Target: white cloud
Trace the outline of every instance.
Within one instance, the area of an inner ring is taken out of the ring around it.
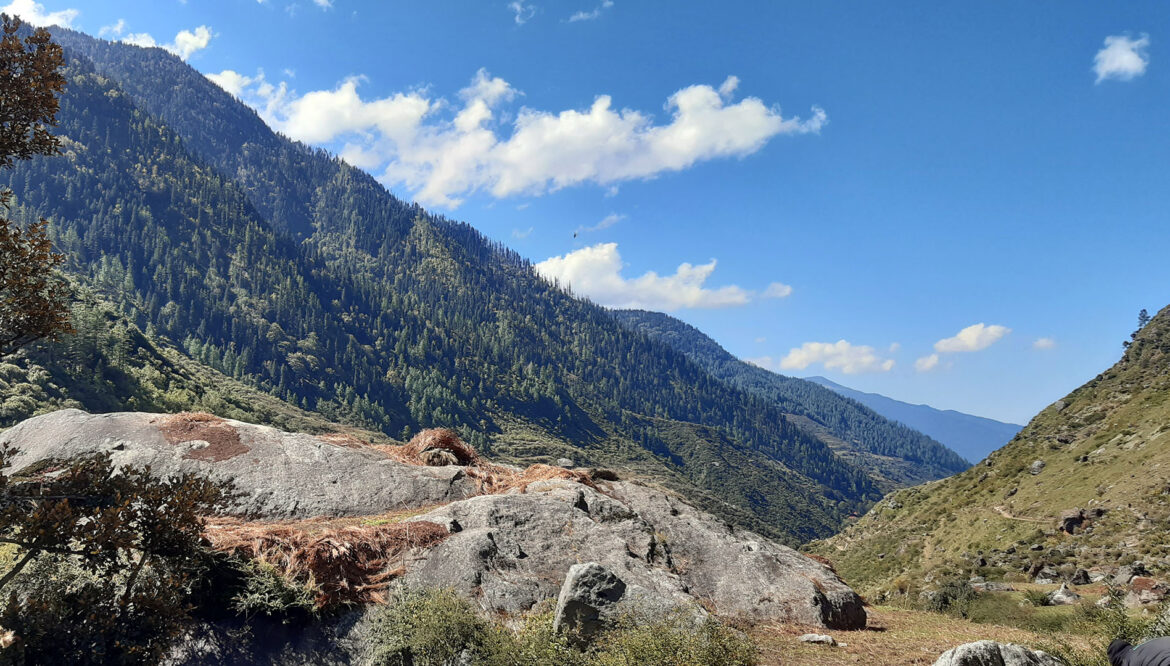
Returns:
[[[887,351],[892,354],[897,353],[901,348],[901,344],[897,342],[893,342],[895,343],[891,343]]]
[[[762,292],[761,297],[767,299],[782,299],[787,297],[792,294],[793,288],[789,285],[778,282],[773,282]]]
[[[570,16],[568,22],[574,22],[592,20],[600,17],[604,10],[612,7],[614,3],[613,0],[602,0],[601,4],[592,10],[588,11],[579,11]]]
[[[1128,81],[1144,74],[1149,62],[1146,51],[1149,45],[1149,39],[1147,35],[1135,40],[1123,35],[1107,36],[1104,41],[1105,46],[1095,55],[1093,70],[1096,74],[1096,84],[1108,79]]]
[[[1047,350],[1052,349],[1057,345],[1054,339],[1050,337],[1041,337],[1034,341],[1032,345],[1033,349],[1040,350]]]
[[[936,352],[927,356],[919,358],[915,362],[915,369],[919,372],[928,372],[936,368],[940,361],[940,356]]]
[[[934,348],[936,352],[952,353],[959,352],[973,352],[985,349],[993,344],[1011,332],[1009,328],[999,325],[988,326],[982,323],[978,323],[963,329],[953,337],[942,339],[935,343]]]
[[[293,138],[318,145],[344,141],[343,156],[362,168],[371,169],[385,185],[404,186],[423,204],[455,208],[471,193],[486,192],[497,198],[519,195],[539,195],[574,185],[593,184],[609,187],[623,181],[653,178],[664,173],[686,169],[699,162],[728,157],[744,157],[759,150],[776,135],[816,133],[828,122],[824,110],[814,107],[811,118],[782,117],[778,109],[750,96],[735,103],[729,98],[739,83],[731,76],[722,86],[694,85],[675,92],[666,100],[670,121],[657,124],[651,116],[632,109],[614,110],[610,96],[600,94],[588,109],[551,112],[521,107],[508,127],[499,118],[513,115],[500,108],[522,94],[504,80],[480,70],[455,105],[419,89],[366,100],[358,92],[362,77],[347,78],[334,89],[292,94],[285,83],[275,86],[259,78],[241,97],[259,111],[269,123]]]
[[[755,338],[754,342],[758,344],[766,343],[767,339],[767,338],[762,336],[760,337]]]
[[[512,230],[511,234],[513,238],[518,239],[524,239],[531,235],[534,231],[534,227],[530,226],[529,228],[523,231],[517,228]]]
[[[100,37],[111,36],[119,36],[124,32],[126,25],[125,19],[120,18],[114,23],[100,28],[98,34]]]
[[[575,233],[583,233],[599,231],[610,227],[626,218],[624,214],[611,213],[595,224],[590,226],[579,226]]]
[[[332,0],[313,0],[314,4],[323,9],[327,9],[332,8],[333,4]]]
[[[246,87],[255,81],[255,78],[246,76],[232,70],[224,70],[218,74],[212,73],[206,75],[208,79],[215,83],[228,92],[237,97],[241,95]]]
[[[44,6],[34,0],[13,0],[10,3],[0,8],[0,12],[10,15],[18,16],[23,20],[35,26],[46,26],[57,25],[68,28],[72,26],[73,22],[80,13],[77,9],[66,9],[47,13]]]
[[[531,4],[526,4],[520,0],[515,0],[506,6],[514,13],[514,20],[517,25],[522,25],[534,16],[536,11],[535,6]]]
[[[634,279],[627,279],[621,274],[624,266],[616,243],[604,243],[581,249],[562,256],[553,257],[535,265],[535,270],[545,278],[571,287],[574,293],[585,296],[602,305],[618,308],[633,308],[670,311],[682,308],[713,308],[743,305],[750,301],[751,293],[735,285],[715,288],[709,288],[704,285],[716,267],[716,260],[697,266],[687,263],[680,264],[674,274],[662,276],[652,271]]]
[[[163,44],[158,43],[153,36],[148,33],[131,33],[120,39],[121,42],[147,48],[154,47],[160,47],[186,61],[195,53],[207,47],[214,34],[208,26],[202,25],[192,30],[182,30],[178,32],[172,42]],[[124,23],[120,26],[124,29]]]
[[[806,342],[801,347],[792,349],[779,363],[780,370],[803,370],[811,365],[819,363],[827,369],[839,369],[846,374],[857,374],[871,372],[888,372],[895,366],[895,360],[881,358],[872,346],[854,345],[842,339],[835,343],[815,342]]]

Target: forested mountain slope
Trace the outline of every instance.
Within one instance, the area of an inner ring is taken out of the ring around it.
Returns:
[[[894,493],[875,506],[861,521],[813,549],[831,556],[849,583],[871,593],[892,592],[932,571],[936,580],[948,573],[965,577],[975,572],[993,579],[1010,572],[1033,576],[1043,565],[1071,569],[1139,560],[1156,573],[1170,572],[1170,546],[1165,537],[1170,525],[1170,306],[1139,331],[1119,363],[1039,413],[1011,442],[971,469],[955,477]]]
[[[841,454],[893,486],[902,487],[945,477],[967,469],[970,465],[954,452],[923,434],[901,424],[890,421],[865,406],[809,381],[780,375],[738,359],[701,331],[669,315],[641,310],[619,310],[612,313],[625,326],[664,342],[687,356],[716,377],[736,387],[773,402],[810,432],[820,437]]]
[[[969,460],[981,460],[989,453],[1005,444],[1018,433],[1022,426],[951,410],[942,410],[923,404],[912,404],[896,400],[879,394],[862,392],[836,383],[823,377],[809,377],[808,381],[819,384],[860,403],[887,418],[905,424],[922,432],[947,446]]]
[[[55,28],[69,58],[68,83],[59,116],[63,156],[29,161],[3,175],[17,195],[16,217],[46,216],[72,273],[110,302],[149,340],[172,344],[196,360],[241,382],[332,420],[401,437],[427,426],[458,426],[473,443],[500,456],[534,458],[568,454],[582,462],[631,466],[687,492],[706,509],[790,542],[826,535],[881,495],[875,481],[792,423],[772,401],[729,386],[668,346],[622,327],[604,310],[544,282],[520,256],[486,240],[473,229],[397,200],[365,173],[271,132],[253,112],[165,51],[104,42]]]

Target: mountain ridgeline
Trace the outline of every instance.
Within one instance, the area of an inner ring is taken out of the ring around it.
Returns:
[[[738,359],[696,328],[668,315],[641,310],[617,310],[612,314],[626,327],[661,341],[682,353],[716,377],[735,387],[773,403],[808,432],[823,439],[841,455],[874,474],[890,488],[912,485],[949,476],[967,469],[970,465],[958,455],[938,442],[904,425],[890,421],[865,406],[809,381],[780,375]]]
[[[860,403],[887,418],[907,425],[941,442],[967,459],[973,461],[981,460],[991,452],[1005,444],[1021,430],[1022,426],[951,410],[942,410],[923,404],[912,404],[896,400],[879,394],[862,392],[836,383],[823,377],[809,377],[808,381],[819,384]]]
[[[289,405],[271,414],[319,414],[328,420],[404,438],[424,427],[455,426],[476,446],[500,458],[533,461],[568,456],[582,464],[623,466],[687,493],[693,501],[725,518],[790,543],[826,536],[881,497],[882,485],[807,430],[773,399],[726,383],[671,346],[618,324],[607,310],[578,299],[539,277],[525,259],[472,229],[395,198],[371,177],[339,160],[273,133],[254,112],[166,51],[111,43],[57,27],[53,37],[66,48],[68,82],[58,117],[62,156],[30,160],[3,174],[1,184],[15,190],[14,219],[47,218],[71,276],[115,312],[105,322],[120,331],[107,356],[117,364],[147,343],[223,374],[234,396],[258,390]],[[173,360],[138,366],[132,374],[158,407],[215,406],[213,377]],[[56,397],[4,410],[2,425],[57,404],[90,408],[95,393],[63,387],[62,355],[50,348],[34,373],[27,354],[6,370],[15,383],[55,382]],[[182,381],[162,377],[175,367],[190,374]]]

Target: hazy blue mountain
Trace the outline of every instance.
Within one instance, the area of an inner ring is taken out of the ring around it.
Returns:
[[[865,405],[885,417],[905,424],[922,432],[943,443],[970,461],[979,461],[1008,442],[1021,430],[1023,426],[972,415],[952,410],[940,410],[924,404],[912,404],[896,400],[879,394],[862,392],[836,383],[824,377],[817,376],[806,378],[812,382],[817,383]]]

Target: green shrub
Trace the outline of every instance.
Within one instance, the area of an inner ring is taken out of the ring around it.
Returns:
[[[487,635],[482,654],[483,666],[590,666],[589,657],[573,649],[564,635],[553,632],[554,603],[541,603],[535,610],[524,617],[521,626],[514,632],[501,625],[493,625]]]
[[[724,666],[753,666],[758,663],[758,650],[748,637],[712,619],[708,619],[698,626],[686,614],[677,614],[664,621],[655,623],[640,623],[631,619],[623,623],[616,629],[600,637],[596,644],[601,647],[591,662],[597,666],[626,666],[634,664],[649,666],[707,666],[715,663]]]
[[[965,618],[968,616],[972,602],[977,598],[978,592],[972,588],[968,581],[960,579],[950,579],[941,583],[939,589],[929,595],[926,601],[926,609],[935,612],[941,612]]]
[[[1033,589],[1024,590],[1023,596],[1025,601],[1034,606],[1040,607],[1049,605],[1049,595],[1046,591]]]
[[[378,609],[371,618],[364,662],[379,666],[445,666],[455,662],[465,650],[477,655],[481,654],[488,643],[489,625],[479,617],[469,603],[450,590],[430,590],[400,589],[393,594],[386,605]]]
[[[1110,603],[1104,608],[1087,604],[1079,606],[1072,630],[1078,635],[1088,639],[1088,647],[1075,646],[1066,641],[1058,640],[1049,645],[1043,646],[1045,650],[1061,659],[1070,666],[1110,666],[1106,655],[1107,647],[1112,641],[1120,638],[1135,644],[1159,634],[1153,634],[1158,627],[1158,620],[1167,613],[1166,608],[1154,618],[1138,616],[1130,613],[1122,603],[1122,593],[1118,590],[1109,590]]]
[[[298,617],[303,617],[317,613],[313,591],[309,587],[286,578],[273,566],[267,563],[253,560],[232,563],[242,575],[242,583],[239,590],[232,598],[230,602],[232,609],[247,616],[261,615],[288,620]]]

